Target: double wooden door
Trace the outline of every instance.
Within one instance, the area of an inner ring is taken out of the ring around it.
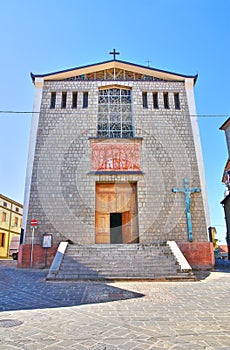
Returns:
[[[96,201],[95,224],[95,242],[98,243],[108,244],[121,243],[127,244],[128,243],[134,243],[138,242],[138,226],[137,215],[136,184],[132,183],[96,183]]]

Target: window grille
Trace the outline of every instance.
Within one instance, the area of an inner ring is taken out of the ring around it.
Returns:
[[[125,89],[112,88],[108,89],[99,90],[98,109],[98,131],[97,133],[98,137],[119,138],[128,138],[133,137],[132,107],[131,94],[131,90]]]

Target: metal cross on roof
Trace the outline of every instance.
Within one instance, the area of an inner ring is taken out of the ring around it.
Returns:
[[[150,62],[153,62],[151,60],[147,59],[148,60],[144,61],[148,63],[148,67],[150,67]]]
[[[113,59],[116,60],[116,55],[119,55],[121,53],[115,51],[117,50],[113,49],[113,51],[109,53],[109,54],[113,55]]]

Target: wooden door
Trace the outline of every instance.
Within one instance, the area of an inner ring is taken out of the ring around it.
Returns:
[[[122,213],[122,243],[126,244],[131,243],[132,239],[132,234],[131,217],[131,212],[129,211],[125,211],[127,212]]]
[[[95,243],[111,243],[110,234],[110,213],[122,213],[122,243],[126,244],[129,243],[138,243],[138,229],[137,212],[136,189],[136,184],[132,183],[96,183],[96,212],[95,216],[96,236]]]
[[[96,230],[95,239],[95,243],[100,244],[109,244],[110,242],[110,214],[108,213],[103,213],[96,211],[95,220],[95,232]]]
[[[115,184],[113,183],[105,183],[107,184],[101,183],[103,184],[97,184],[96,187],[96,211],[103,213],[107,213],[116,212],[116,199]]]

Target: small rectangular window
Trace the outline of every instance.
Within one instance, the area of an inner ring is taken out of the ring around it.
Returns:
[[[83,92],[83,108],[88,108],[88,92]]]
[[[72,95],[72,108],[75,109],[77,108],[77,92],[73,92]]]
[[[168,92],[164,92],[166,93],[163,93],[164,103],[164,107],[165,109],[169,109],[169,103]]]
[[[179,93],[174,93],[174,99],[175,109],[180,109],[180,104]]]
[[[0,233],[0,247],[4,247],[5,245],[5,234],[4,233]]]
[[[2,222],[6,222],[6,218],[7,216],[6,212],[2,212]]]
[[[17,227],[18,227],[18,218],[16,216],[14,219],[14,226]]]
[[[56,100],[56,92],[51,92],[51,99],[50,108],[53,109],[55,108]]]
[[[148,107],[147,92],[142,92],[142,98],[143,108],[148,108]]]
[[[62,92],[62,95],[61,108],[64,109],[66,108],[67,96],[67,92]]]
[[[15,209],[16,212],[19,212],[19,208],[17,206]]]
[[[3,206],[6,207],[7,207],[7,202],[3,202]]]
[[[153,94],[153,105],[154,109],[158,109],[159,108],[158,103],[158,94],[159,93],[155,92]]]

